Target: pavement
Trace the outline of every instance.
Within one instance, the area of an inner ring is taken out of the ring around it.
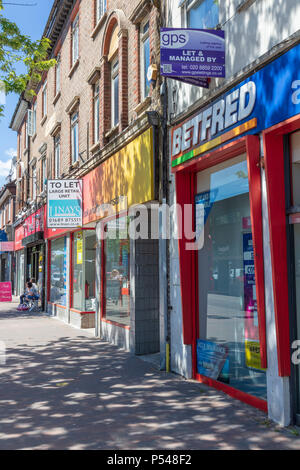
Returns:
[[[88,332],[77,330],[65,324],[41,314],[16,311],[17,304],[0,304],[0,340],[6,344],[6,364],[1,364],[1,349],[0,354],[0,449],[15,450],[24,449],[57,450],[199,450],[300,449],[300,438],[297,428],[282,429],[270,422],[265,414],[235,400],[220,392],[193,381],[189,381],[175,375],[161,372],[152,364],[95,338]]]

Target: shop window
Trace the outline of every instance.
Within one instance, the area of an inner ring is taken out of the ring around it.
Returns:
[[[294,248],[294,275],[295,287],[290,287],[290,295],[295,301],[295,319],[292,320],[296,327],[296,334],[294,339],[298,340],[300,337],[300,132],[298,131],[290,136],[291,160],[291,192],[293,209],[292,212],[296,212],[291,216],[292,220],[291,230],[293,234]],[[300,368],[299,365],[295,367],[295,373],[297,392],[296,390],[297,424],[299,424],[300,416]]]
[[[292,185],[292,193],[293,205],[299,207],[299,213],[300,211],[300,132],[297,132],[291,135],[292,157]]]
[[[150,47],[149,24],[149,19],[148,19],[142,23],[140,28],[141,40],[141,83],[142,97],[143,101],[149,94],[150,90],[150,83],[148,80],[147,75],[148,69],[150,65]]]
[[[72,155],[72,164],[78,161],[79,155],[79,138],[78,134],[79,130],[79,126],[78,122],[79,120],[78,111],[71,116],[71,135]]]
[[[185,12],[186,22],[187,28],[204,29],[210,29],[214,28],[218,25],[219,21],[219,6],[217,1],[213,0],[188,0],[184,2],[183,7]]]
[[[55,179],[59,179],[60,175],[60,164],[61,150],[60,135],[57,135],[54,139],[54,146],[55,150],[54,153],[55,158],[54,165],[54,173]]]
[[[199,374],[225,383],[243,392],[266,399],[266,375],[261,366],[260,353],[259,329],[254,262],[254,255],[250,208],[248,174],[246,156],[241,156],[197,174],[197,195],[195,199],[198,242],[198,289],[199,315],[197,321],[197,366]]]
[[[104,309],[103,316],[106,320],[114,322],[123,326],[130,326],[130,255],[130,245],[127,227],[128,221],[128,217],[121,217],[105,224],[106,238],[104,242],[104,254],[105,258],[104,269]]]
[[[79,15],[77,15],[72,25],[72,66],[74,66],[76,62],[79,58]]]
[[[98,23],[103,16],[106,11],[107,5],[107,4],[106,0],[96,0],[96,23]]]
[[[100,113],[100,98],[99,91],[100,89],[99,82],[94,85],[94,87],[93,106],[94,112],[94,122],[93,120],[94,128],[94,133],[93,131],[94,139],[94,143],[98,143],[100,138],[100,123],[99,119]]]
[[[113,128],[118,125],[119,121],[119,62],[118,58],[117,58],[112,61],[111,66],[111,101],[112,123],[112,128]]]
[[[96,235],[94,231],[82,231],[74,234],[73,243],[73,273],[72,277],[73,287],[73,308],[78,310],[87,312],[96,310],[95,275],[96,245]]]
[[[54,303],[59,305],[66,306],[67,294],[67,254],[66,237],[51,241],[51,255],[50,278],[50,302]]]

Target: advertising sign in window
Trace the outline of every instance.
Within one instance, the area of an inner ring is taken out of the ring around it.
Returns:
[[[82,180],[50,180],[48,183],[48,198],[47,227],[56,229],[63,228],[78,228],[82,226]]]

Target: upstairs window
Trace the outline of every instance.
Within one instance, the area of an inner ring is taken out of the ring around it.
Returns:
[[[188,0],[184,3],[184,7],[186,12],[186,22],[188,28],[203,29],[213,29],[218,25],[219,21],[219,7],[218,3],[214,0]]]
[[[100,88],[99,86],[99,82],[94,85],[94,96],[93,100],[94,116],[94,134],[93,132],[94,139],[94,143],[98,143],[100,138],[99,126],[100,126],[99,118],[100,108],[100,99],[99,92]]]
[[[150,83],[148,80],[147,75],[150,64],[150,47],[149,24],[149,19],[141,23],[141,30],[140,28],[141,34],[141,85],[142,97],[143,101],[149,94],[150,90]]]
[[[112,122],[112,128],[116,127],[118,125],[119,121],[119,62],[118,58],[117,58],[112,61],[111,66],[111,100]]]
[[[42,93],[42,117],[45,117],[47,114],[47,81],[43,84]]]
[[[32,168],[32,200],[35,200],[37,196],[37,173],[36,166],[35,164]]]
[[[42,160],[41,165],[41,192],[45,191],[46,190],[47,182],[47,177],[46,162],[46,158],[45,156]]]
[[[33,126],[33,135],[37,134],[36,133],[36,129],[37,115],[37,104],[36,101],[33,105],[33,124],[32,122]]]
[[[8,222],[11,222],[11,207],[12,199],[9,199],[8,204]]]
[[[72,65],[73,67],[79,57],[79,15],[77,15],[72,25]]]
[[[107,5],[107,4],[106,0],[96,0],[96,23],[98,23],[106,11]]]
[[[79,157],[79,135],[78,137],[79,126],[78,124],[79,120],[78,111],[71,116],[71,135],[72,155],[72,164],[76,163],[78,161]]]
[[[61,82],[60,78],[61,70],[61,59],[59,54],[56,59],[57,61],[55,69],[55,95],[57,95],[61,90]]]
[[[55,155],[54,168],[54,173],[55,179],[59,179],[60,175],[60,156],[61,152],[60,135],[57,135],[54,140],[54,145],[55,149],[54,153]]]

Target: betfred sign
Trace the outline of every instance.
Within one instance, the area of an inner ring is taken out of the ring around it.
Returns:
[[[210,77],[225,77],[225,40],[224,31],[218,30],[175,29],[173,28],[161,28],[161,75],[171,78],[177,79],[201,86],[206,86],[208,83],[207,79]]]
[[[249,81],[223,98],[212,104],[172,131],[172,159],[211,139],[220,133],[245,120],[251,115],[256,103],[256,85],[253,81]]]
[[[80,228],[82,225],[82,180],[48,180],[48,194],[47,217],[47,228],[57,229],[64,228]]]

